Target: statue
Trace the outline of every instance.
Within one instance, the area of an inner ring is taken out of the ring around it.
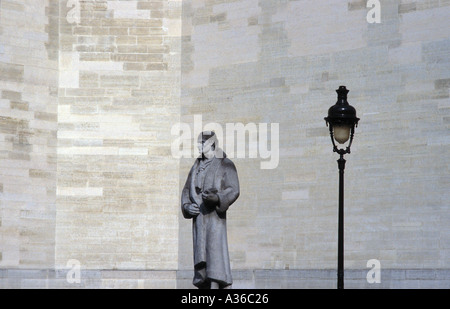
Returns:
[[[228,249],[226,223],[226,211],[237,199],[239,195],[239,184],[237,172],[234,164],[218,146],[217,137],[213,131],[205,131],[198,136],[198,147],[201,154],[196,160],[191,169],[182,192],[181,207],[184,218],[193,220],[192,230],[193,235],[194,269],[193,284],[199,288],[209,288],[213,289],[224,288],[231,288],[232,280]]]

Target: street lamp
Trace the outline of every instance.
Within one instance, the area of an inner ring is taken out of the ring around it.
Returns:
[[[356,127],[359,120],[356,116],[356,110],[347,101],[347,95],[349,91],[345,86],[341,86],[336,90],[338,99],[335,105],[331,106],[328,111],[328,117],[325,117],[326,124],[329,128],[333,147],[333,152],[337,152],[341,157],[337,160],[339,171],[339,203],[338,226],[338,256],[337,289],[344,289],[344,176],[345,162],[344,155],[350,152],[350,148],[353,141],[355,125]],[[338,148],[336,142],[341,145],[346,148]],[[344,144],[348,142],[346,146]]]

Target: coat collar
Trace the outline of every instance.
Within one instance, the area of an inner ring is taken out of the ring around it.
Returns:
[[[205,177],[202,185],[202,189],[209,189],[214,186],[215,181],[216,177],[216,173],[223,160],[226,156],[225,152],[221,151],[221,152],[224,156],[221,158],[215,157],[211,160],[213,160],[208,168],[208,171]],[[194,164],[193,171],[196,171],[198,167],[199,163],[202,158],[200,155],[195,162]],[[193,177],[191,178],[195,178],[194,174]],[[218,190],[221,188],[217,188]]]

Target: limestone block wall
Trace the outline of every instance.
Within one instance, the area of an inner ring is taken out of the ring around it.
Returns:
[[[60,11],[60,59],[58,119],[58,147],[56,241],[55,257],[57,267],[65,267],[68,260],[75,259],[79,261],[83,269],[141,269],[173,270],[177,268],[178,234],[178,162],[170,154],[170,128],[179,115],[180,50],[179,39],[181,6],[179,1],[79,1],[79,22],[71,22],[71,11],[78,7],[67,7],[61,0]]]
[[[338,168],[323,117],[336,99],[335,89],[344,84],[350,90],[349,99],[361,119],[345,172],[345,252],[346,286],[363,288],[450,287],[449,166],[450,5],[447,1],[380,0],[380,23],[368,23],[366,0],[297,0],[131,0],[1,0],[0,5],[0,287],[125,288],[192,288],[192,247],[191,222],[180,217],[180,189],[194,160],[196,135],[191,135],[192,157],[180,159],[172,153],[174,125],[186,123],[196,131],[200,117],[204,126],[213,122],[225,131],[227,124],[268,125],[267,146],[277,158],[272,169],[260,168],[266,160],[258,146],[267,141],[260,137],[256,146],[248,142],[242,159],[226,134],[218,141],[237,166],[242,194],[228,212],[228,236],[235,287],[266,288],[335,288],[337,245]],[[366,279],[369,259],[379,259],[381,266],[381,284],[369,284]],[[74,260],[80,263],[80,282],[67,280]],[[256,158],[248,155],[256,149]]]
[[[55,223],[57,122],[58,90],[58,13],[56,1],[42,1],[0,1],[0,8],[0,268],[44,268],[53,267],[55,250]]]

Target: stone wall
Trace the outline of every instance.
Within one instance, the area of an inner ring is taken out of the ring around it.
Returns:
[[[268,148],[280,145],[276,168],[261,169],[261,152],[254,158],[248,157],[254,146],[247,145],[245,158],[238,157],[237,148],[227,153],[237,165],[242,194],[228,212],[228,236],[232,269],[236,288],[334,288],[336,279],[338,170],[324,118],[336,98],[335,89],[344,84],[350,89],[349,100],[361,118],[345,170],[345,249],[346,287],[371,288],[450,288],[449,167],[449,127],[450,33],[448,1],[381,0],[380,23],[368,23],[366,1],[215,0],[133,1],[105,0],[41,0],[25,1],[1,0],[0,13],[0,288],[191,288],[192,256],[191,222],[180,216],[180,189],[193,162],[193,157],[180,159],[172,153],[174,125],[183,122],[195,127],[195,118],[225,128],[227,124],[279,124],[279,135],[269,135]],[[381,284],[369,284],[366,279],[368,259],[380,260]],[[66,278],[74,268],[73,260],[80,263],[80,282],[72,282]],[[231,140],[226,135],[218,142],[227,150]]]
[[[58,87],[58,2],[38,0],[25,2],[9,1],[1,1],[0,12],[0,238],[0,268],[48,268],[54,266],[55,236],[56,163]]]
[[[78,261],[82,270],[95,270],[81,273],[84,278],[104,269],[139,270],[156,270],[156,278],[150,286],[174,287],[178,245],[178,203],[178,161],[170,156],[170,128],[179,115],[179,106],[181,1],[71,1],[2,1],[0,58],[1,78],[1,159],[0,266],[2,270],[2,287],[38,287],[67,286],[64,274],[72,267],[71,260]],[[99,286],[109,287],[129,285],[123,274],[107,275]]]
[[[60,5],[60,59],[58,125],[58,170],[56,244],[56,265],[63,268],[69,259],[76,259],[86,269],[175,269],[177,265],[178,208],[174,207],[178,202],[178,161],[170,156],[170,128],[179,115],[180,46],[179,41],[181,5],[178,1],[81,1],[79,23],[70,21],[70,8]]]
[[[241,184],[241,197],[229,210],[229,238],[232,268],[238,270],[332,269],[336,267],[337,249],[338,155],[333,154],[328,131],[324,121],[328,107],[336,102],[335,90],[342,84],[350,88],[349,101],[356,109],[361,120],[356,132],[351,154],[346,156],[345,195],[345,267],[349,269],[365,269],[368,259],[378,259],[383,269],[448,269],[450,262],[448,201],[449,169],[449,77],[449,3],[442,1],[381,1],[381,23],[368,23],[366,1],[289,1],[285,0],[207,1],[184,1],[182,69],[182,118],[192,123],[195,115],[202,114],[204,123],[217,122],[225,129],[227,123],[279,123],[280,158],[278,168],[270,170],[259,169],[262,159],[235,158]],[[189,257],[188,233],[180,233],[180,259]],[[191,162],[185,161],[180,166],[184,177]],[[180,229],[189,230],[188,223],[181,222]]]

